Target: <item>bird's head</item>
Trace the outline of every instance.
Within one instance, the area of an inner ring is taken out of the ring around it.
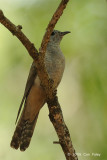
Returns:
[[[53,45],[59,45],[64,35],[69,34],[67,33],[71,33],[68,31],[62,32],[57,30],[53,30],[53,32],[51,34],[50,39],[48,43],[50,46],[50,44]]]

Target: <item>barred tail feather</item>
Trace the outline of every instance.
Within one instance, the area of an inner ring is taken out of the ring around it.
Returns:
[[[40,109],[41,109],[45,102],[45,93],[42,87],[37,85],[33,85],[29,92],[29,94],[25,100],[25,102],[23,110],[19,120],[16,127],[14,134],[12,138],[11,144],[10,144],[12,148],[16,149],[20,148],[21,151],[25,151],[28,147],[30,143],[32,135],[33,135],[34,130],[37,120]],[[20,107],[19,109],[18,116],[20,112]]]
[[[20,146],[20,150],[23,151],[25,151],[29,146],[34,130],[37,120],[38,114],[37,115],[34,120],[35,121],[31,122],[28,120],[21,119],[16,127],[16,129],[12,138],[10,146],[15,149],[18,149]]]

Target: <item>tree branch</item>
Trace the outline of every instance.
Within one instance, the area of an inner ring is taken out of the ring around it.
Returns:
[[[30,55],[34,60],[37,60],[38,51],[37,50],[34,46],[34,44],[30,42],[30,41],[25,35],[23,32],[21,32],[22,27],[20,25],[16,26],[8,19],[5,17],[1,9],[0,12],[0,23],[4,25],[10,32],[18,38],[25,47]]]
[[[69,131],[64,121],[63,115],[62,112],[60,105],[58,101],[58,98],[55,96],[53,101],[48,102],[49,114],[50,121],[51,121],[54,127],[59,138],[59,142],[56,143],[59,144],[60,144],[65,155],[66,159],[67,160],[78,160],[78,158],[76,154],[71,140]]]
[[[45,70],[44,58],[46,50],[47,44],[50,38],[50,36],[56,24],[60,17],[63,13],[63,11],[66,7],[66,6],[69,1],[70,0],[62,0],[57,9],[53,15],[47,27],[46,32],[43,38],[40,49],[39,50],[40,56],[41,54],[40,59],[38,64],[37,62],[37,68],[41,68],[42,70],[45,74],[44,78],[42,72],[39,72],[41,70],[38,70],[38,72],[39,77],[41,80],[42,85],[43,85],[48,99],[53,99],[55,94],[54,95],[53,81],[50,79],[49,79],[46,69]],[[43,82],[42,80],[43,78]]]
[[[69,131],[64,121],[62,111],[56,95],[56,91],[53,87],[53,80],[49,78],[48,74],[45,67],[44,60],[47,44],[49,40],[51,34],[56,24],[63,12],[69,0],[62,0],[58,8],[54,14],[46,30],[46,32],[43,38],[39,52],[38,52],[33,43],[30,42],[30,41],[24,34],[21,30],[22,28],[20,25],[16,26],[4,16],[3,12],[0,9],[0,23],[4,25],[10,32],[18,38],[25,47],[30,55],[33,59],[35,62],[37,69],[38,75],[41,81],[41,83],[45,90],[47,97],[47,102],[49,110],[49,117],[54,126],[55,129],[59,138],[59,144],[60,144],[62,148],[64,153],[67,160],[76,160],[78,159],[72,144],[70,137]]]
[[[49,23],[46,30],[47,30],[44,36],[41,44],[40,51],[42,54],[45,54],[46,49],[47,45],[48,42],[51,34],[56,24],[60,17],[63,13],[63,11],[66,7],[66,6],[69,1],[70,0],[62,0],[57,9],[53,15],[50,22]]]

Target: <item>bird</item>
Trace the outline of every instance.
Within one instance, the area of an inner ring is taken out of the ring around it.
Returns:
[[[26,85],[23,97],[18,112],[16,121],[18,120],[12,139],[10,145],[12,148],[16,149],[20,148],[21,151],[25,151],[29,146],[35,127],[38,117],[40,110],[44,105],[46,102],[46,95],[44,90],[42,86],[38,75],[37,72],[36,66],[34,60],[33,62],[30,69],[30,70]],[[47,45],[45,56],[44,60],[46,69],[49,76],[53,81],[54,88],[57,88],[62,78],[65,66],[65,58],[60,48],[60,43],[65,34],[71,33],[68,31],[62,32],[57,30],[53,30],[53,32],[51,33],[49,41]],[[19,114],[20,116],[21,109],[24,104],[24,106],[20,117],[18,121]]]

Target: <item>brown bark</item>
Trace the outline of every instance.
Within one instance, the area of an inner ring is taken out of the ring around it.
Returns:
[[[62,148],[64,153],[67,160],[76,160],[78,159],[72,144],[69,131],[64,121],[64,120],[61,108],[56,95],[56,91],[53,87],[53,80],[51,79],[49,79],[45,66],[44,62],[44,58],[48,41],[49,41],[50,36],[57,22],[62,14],[64,9],[65,9],[67,4],[70,1],[68,0],[62,0],[60,4],[57,9],[48,25],[47,29],[42,41],[41,46],[38,52],[33,43],[30,42],[30,41],[21,30],[22,28],[20,25],[16,26],[9,20],[5,17],[2,11],[0,9],[0,23],[4,25],[10,32],[18,38],[25,47],[30,55],[32,57],[36,64],[38,75],[41,81],[41,85],[44,87],[47,97],[47,102],[49,110],[49,117],[56,131],[59,138],[59,142],[54,142],[60,144]]]

